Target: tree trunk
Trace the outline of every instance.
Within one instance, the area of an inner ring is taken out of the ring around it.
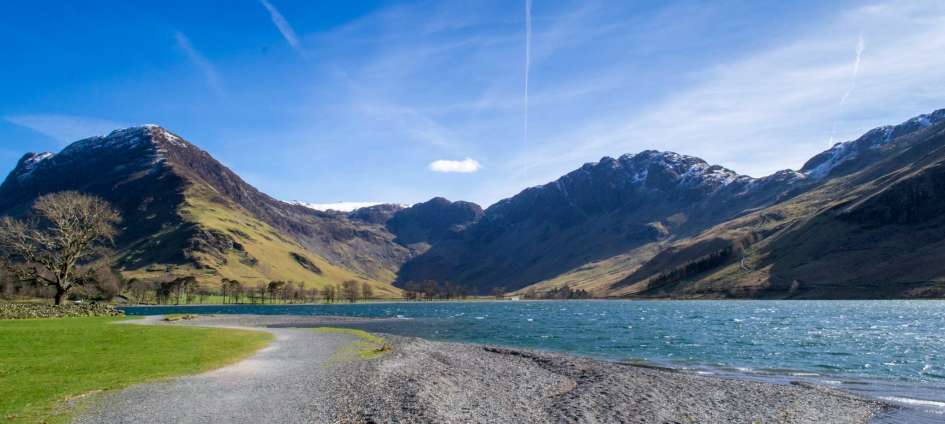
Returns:
[[[55,305],[60,305],[62,304],[67,292],[68,291],[60,286],[56,286],[55,303]]]

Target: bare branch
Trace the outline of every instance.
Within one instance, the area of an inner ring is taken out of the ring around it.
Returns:
[[[116,225],[120,222],[120,214],[105,201],[99,198],[74,192],[60,192],[39,197],[33,207],[34,217],[27,220],[17,220],[7,217],[0,220],[0,250],[11,270],[20,279],[54,286],[57,290],[56,303],[60,303],[70,288],[88,279],[88,275],[78,275],[77,268],[105,255],[107,251],[101,245],[112,242],[117,233]]]

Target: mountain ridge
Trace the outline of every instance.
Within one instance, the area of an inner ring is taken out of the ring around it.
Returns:
[[[121,210],[125,218],[121,235],[117,243],[121,254],[115,263],[128,277],[161,279],[164,274],[188,274],[208,281],[225,278],[261,283],[271,279],[304,280],[320,285],[354,279],[372,283],[383,293],[395,296],[399,291],[388,284],[397,264],[409,251],[391,242],[387,235],[301,207],[283,204],[256,190],[204,151],[161,127],[150,125],[117,130],[103,136],[87,138],[70,145],[57,154],[26,155],[0,187],[0,213],[13,214],[24,213],[33,199],[48,192],[74,189],[104,197]]]
[[[157,125],[131,127],[74,142],[58,153],[27,153],[0,186],[0,214],[25,214],[32,200],[46,192],[73,189],[103,196],[126,214],[116,265],[129,277],[152,278],[184,273],[209,281],[224,277],[254,281],[293,278],[322,285],[353,278],[371,283],[386,296],[398,296],[396,285],[432,280],[463,285],[474,292],[547,290],[567,285],[605,297],[866,297],[871,289],[877,297],[944,295],[945,270],[923,261],[945,251],[930,234],[945,234],[945,223],[939,226],[940,196],[945,198],[944,145],[945,108],[903,122],[874,129],[813,156],[798,170],[782,170],[757,179],[692,156],[652,150],[589,162],[551,182],[525,189],[484,209],[473,203],[436,198],[412,205],[380,204],[347,211],[318,211],[297,202],[281,202],[256,189],[196,145]],[[817,257],[822,254],[851,266],[880,257],[895,257],[898,263],[921,263],[928,272],[899,272],[915,281],[906,282],[877,267],[863,267],[901,287],[884,286],[859,273],[837,270]],[[924,242],[909,260],[890,248],[907,235]],[[829,285],[825,275],[843,276]]]
[[[764,215],[765,210],[779,204],[799,206],[804,199],[791,203],[796,198],[841,177],[858,173],[873,163],[886,161],[892,153],[908,147],[910,137],[943,124],[945,109],[908,120],[899,125],[879,127],[850,142],[840,143],[811,159],[799,170],[783,170],[761,178],[749,177],[699,159],[670,152],[646,151],[586,164],[553,182],[525,190],[486,209],[484,218],[468,228],[463,241],[440,245],[406,263],[399,276],[401,282],[431,279],[444,279],[486,290],[490,283],[510,290],[543,289],[569,284],[605,296],[641,296],[710,295],[714,294],[646,291],[641,288],[642,280],[630,285],[624,280],[652,261],[676,256],[663,266],[685,277],[685,262],[707,259],[698,246],[714,246],[716,242],[680,249],[679,242],[696,238],[718,225],[753,214]],[[746,241],[732,236],[721,249],[732,249],[731,255],[739,254],[737,247]],[[767,228],[752,234],[745,240],[770,237],[777,229]],[[724,297],[730,294],[718,291],[715,296]],[[664,251],[675,246],[680,252]],[[643,280],[657,277],[651,272]],[[640,291],[627,290],[631,285]]]

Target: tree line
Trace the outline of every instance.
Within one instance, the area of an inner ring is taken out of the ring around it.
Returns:
[[[119,234],[118,225],[122,219],[120,213],[105,200],[73,191],[66,191],[41,196],[33,204],[30,212],[20,219],[8,216],[0,218],[0,298],[30,297],[52,298],[57,305],[68,299],[110,300],[125,293],[132,302],[166,304],[208,303],[212,296],[221,296],[223,303],[306,303],[322,299],[326,302],[346,301],[350,302],[374,298],[374,289],[366,282],[348,280],[341,284],[309,289],[304,282],[278,281],[258,282],[253,285],[225,278],[221,280],[217,290],[191,276],[169,276],[161,281],[138,279],[125,280],[109,264],[114,239]]]
[[[122,217],[119,212],[103,199],[71,191],[42,195],[33,204],[29,214],[22,218],[0,217],[0,296],[8,298],[23,297],[48,297],[58,305],[70,298],[75,299],[110,300],[120,295],[135,303],[177,304],[206,303],[218,295],[223,303],[283,304],[321,301],[329,303],[375,298],[374,288],[365,281],[348,280],[338,285],[329,285],[318,288],[307,288],[305,282],[277,281],[247,283],[225,278],[218,283],[199,282],[195,277],[170,275],[159,281],[132,278],[126,281],[108,264],[114,253],[112,249]],[[429,281],[409,282],[403,286],[406,300],[463,299],[470,295],[469,289],[453,283]],[[557,298],[582,298],[587,292],[566,290],[544,293]],[[504,289],[497,288],[492,291],[497,298],[503,295]]]
[[[568,284],[561,287],[558,287],[543,291],[539,291],[533,288],[528,290],[523,296],[527,299],[589,299],[592,297],[591,293],[583,289],[572,289]]]
[[[246,283],[233,279],[223,278],[216,286],[212,283],[201,285],[192,277],[187,276],[160,282],[132,279],[127,284],[127,292],[132,302],[140,304],[201,304],[210,303],[237,304],[297,304],[322,302],[326,303],[345,302],[351,303],[361,300],[369,300],[374,298],[374,288],[366,282],[353,280],[346,281],[339,285],[329,285],[319,288],[308,288],[305,282],[281,281]]]
[[[469,296],[469,289],[465,287],[449,282],[438,282],[430,280],[419,282],[407,282],[403,287],[404,293],[404,297],[409,300],[429,300],[440,299],[444,300],[459,299],[463,299]]]

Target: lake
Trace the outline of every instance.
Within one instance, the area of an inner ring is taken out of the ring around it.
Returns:
[[[615,361],[642,362],[681,369],[697,373],[771,381],[806,380],[909,406],[922,413],[911,420],[945,420],[945,301],[574,301],[418,302],[317,305],[229,305],[126,307],[128,315],[147,315],[171,313],[325,315],[398,318],[356,326],[366,330],[438,340],[489,344],[558,351]]]

